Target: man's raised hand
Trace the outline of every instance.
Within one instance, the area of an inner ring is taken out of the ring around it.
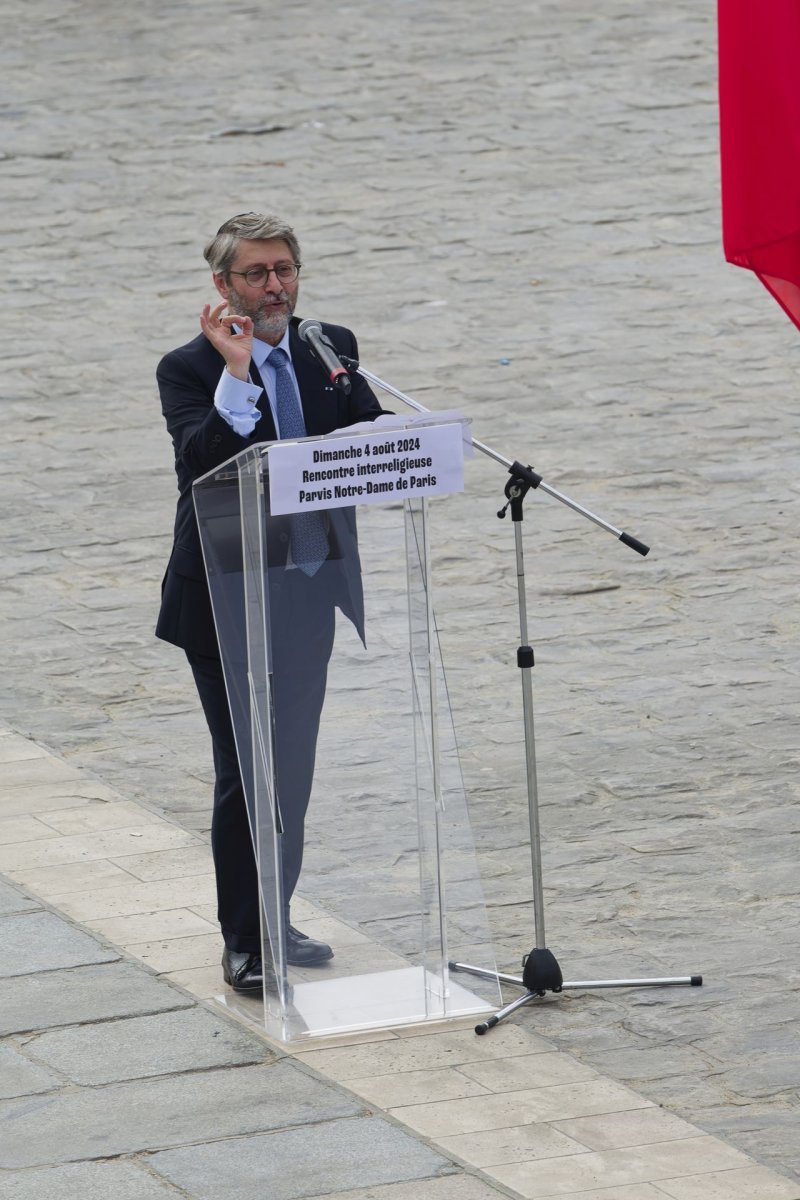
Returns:
[[[253,320],[249,317],[232,314],[222,315],[226,305],[224,301],[212,309],[209,303],[205,305],[200,315],[200,324],[202,332],[224,358],[230,374],[243,381],[247,381],[252,351],[253,335]],[[234,323],[241,332],[235,332]]]

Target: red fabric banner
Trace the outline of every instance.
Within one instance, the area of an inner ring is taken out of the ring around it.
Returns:
[[[723,246],[727,261],[752,270],[777,300],[794,323],[800,328],[800,0],[718,0],[720,118]]]

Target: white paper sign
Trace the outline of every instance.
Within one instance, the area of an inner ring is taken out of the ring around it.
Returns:
[[[383,503],[415,497],[447,494],[464,490],[462,427],[459,423],[373,431],[321,440],[274,443],[268,450],[271,514],[278,515],[353,505]]]

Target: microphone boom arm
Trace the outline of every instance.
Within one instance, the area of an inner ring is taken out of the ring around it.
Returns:
[[[615,537],[625,545],[643,556],[648,554],[650,547],[612,524],[545,482],[542,477],[531,468],[510,460],[476,439],[469,438],[474,448],[507,468],[513,478],[530,487],[538,488]],[[419,413],[430,414],[432,411],[364,368],[357,360],[340,355],[340,359],[350,371],[355,371],[372,384],[391,395]]]

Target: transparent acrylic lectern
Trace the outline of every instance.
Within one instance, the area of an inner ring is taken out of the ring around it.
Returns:
[[[449,960],[494,962],[431,603],[428,502],[421,498],[360,505],[353,507],[327,508],[321,512],[330,556],[311,576],[292,563],[293,517],[270,515],[269,444],[252,446],[194,483],[194,497],[260,881],[265,987],[258,1000],[228,992],[222,1002],[264,1025],[269,1035],[285,1041],[483,1013],[497,1006],[498,984],[471,979],[469,989],[449,975]],[[296,967],[287,963],[286,922],[333,947],[334,957],[319,966]],[[303,441],[335,447],[339,433]],[[311,788],[304,833],[301,812]]]

